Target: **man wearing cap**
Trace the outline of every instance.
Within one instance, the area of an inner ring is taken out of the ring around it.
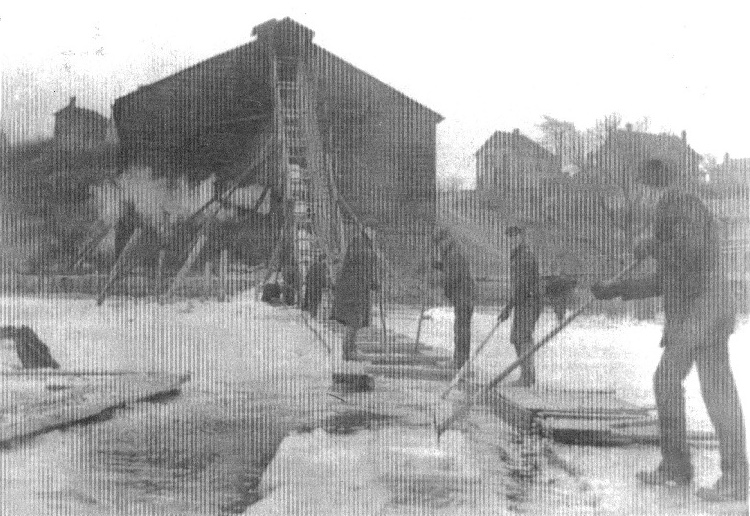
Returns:
[[[657,470],[639,473],[640,481],[651,484],[671,485],[687,484],[692,480],[693,472],[687,438],[683,381],[695,364],[697,370],[703,398],[719,442],[721,477],[713,487],[701,489],[698,494],[705,499],[717,501],[737,500],[748,501],[748,463],[742,410],[729,360],[728,340],[735,327],[735,309],[733,295],[722,263],[716,225],[709,211],[700,199],[677,188],[677,179],[669,165],[658,160],[650,160],[639,178],[640,183],[662,194],[655,209],[651,236],[640,241],[634,248],[636,258],[653,257],[656,261],[656,273],[645,277],[594,285],[592,292],[599,300],[621,297],[625,300],[664,296],[665,321],[661,344],[664,350],[654,377],[654,386],[660,429],[662,461]]]
[[[454,361],[455,367],[460,369],[469,358],[471,351],[471,320],[474,308],[475,285],[471,273],[470,264],[456,243],[447,230],[441,228],[436,235],[435,241],[439,251],[439,261],[434,263],[434,267],[443,272],[443,285],[445,296],[454,307],[455,318],[454,325]]]
[[[510,317],[511,311],[515,312],[511,333],[511,342],[514,346],[519,357],[529,350],[533,344],[534,329],[542,311],[542,302],[538,262],[525,241],[524,232],[520,227],[512,226],[507,229],[505,233],[510,240],[512,249],[510,257],[510,278],[511,286],[508,303],[499,316],[499,321],[505,321]],[[535,368],[532,356],[520,366],[521,374],[519,384],[525,387],[532,387],[536,381]]]

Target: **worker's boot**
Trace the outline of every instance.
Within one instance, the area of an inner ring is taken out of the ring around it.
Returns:
[[[698,490],[697,495],[701,498],[707,501],[720,503],[723,502],[748,502],[748,479],[747,475],[742,475],[722,474],[718,481],[711,488],[702,488]]]
[[[637,474],[638,479],[645,484],[654,485],[660,485],[673,487],[689,485],[693,477],[693,469],[691,464],[689,452],[685,451],[671,451],[667,453],[663,453],[663,458],[661,463],[654,471],[642,471]]]

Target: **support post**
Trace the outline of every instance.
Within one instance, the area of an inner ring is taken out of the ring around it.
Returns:
[[[225,301],[229,298],[228,272],[229,266],[228,253],[228,249],[223,249],[220,256],[219,269],[219,284],[218,301]]]
[[[212,283],[213,278],[211,269],[212,267],[212,261],[208,260],[204,263],[203,286],[203,297],[205,301],[213,297],[213,287]]]
[[[116,280],[124,270],[125,266],[125,259],[131,254],[132,250],[140,238],[142,232],[142,228],[138,226],[133,233],[118,257],[114,265],[111,270],[106,282],[98,296],[97,305],[101,306],[103,303],[109,290]]]
[[[168,290],[165,296],[167,299],[171,299],[177,287],[181,284],[185,277],[196,261],[206,243],[207,239],[205,232],[202,230],[199,236],[182,267],[172,281]]]
[[[163,272],[165,257],[165,253],[166,253],[164,249],[160,249],[158,259],[157,267],[155,291],[155,295],[157,298],[162,291],[164,278]]]

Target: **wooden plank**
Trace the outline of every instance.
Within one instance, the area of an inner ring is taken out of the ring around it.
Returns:
[[[546,412],[551,413],[620,413],[624,411],[631,412],[644,412],[643,408],[627,402],[617,397],[614,391],[588,390],[572,391],[574,390],[530,389],[522,387],[504,386],[499,389],[499,394],[510,402],[534,413]]]
[[[368,361],[373,364],[382,365],[413,365],[440,366],[453,359],[447,356],[432,356],[420,354],[416,355],[401,353],[392,354],[374,353],[358,353],[355,359],[360,360]]]
[[[46,374],[14,375],[5,375],[3,405],[0,405],[0,446],[8,446],[40,434],[90,420],[123,406],[179,392],[183,384],[189,379],[189,375],[135,373],[107,376],[105,372],[96,377],[79,373],[67,373],[63,371]],[[8,377],[24,382],[23,388],[14,391],[8,383]]]
[[[385,365],[371,364],[364,369],[367,373],[391,378],[421,380],[438,381],[447,381],[451,379],[456,371],[454,367],[429,367],[418,365]]]

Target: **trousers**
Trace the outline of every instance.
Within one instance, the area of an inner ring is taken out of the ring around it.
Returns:
[[[687,437],[683,381],[695,364],[699,378],[703,399],[718,439],[722,474],[747,481],[748,465],[744,421],[733,374],[729,365],[728,335],[710,343],[681,343],[667,344],[654,376],[654,388],[659,420],[662,463],[665,468],[691,469]]]
[[[455,319],[454,324],[454,363],[457,368],[461,368],[470,357],[471,349],[471,320],[473,313],[473,304],[457,303],[454,308]]]

